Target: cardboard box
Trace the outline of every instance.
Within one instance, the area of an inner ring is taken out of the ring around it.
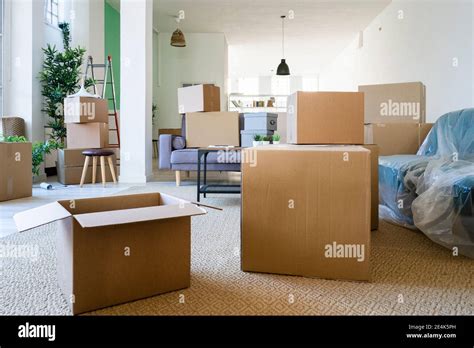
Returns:
[[[186,145],[188,148],[197,147],[206,147],[212,145],[224,145],[239,146],[239,112],[209,112],[205,113],[186,113]]]
[[[90,123],[76,124],[74,123],[66,124],[67,132],[67,139],[66,141],[68,149],[99,148],[104,148],[108,147],[109,139],[108,125],[105,123],[100,123],[96,122],[94,123]]]
[[[379,180],[378,169],[379,147],[376,145],[364,145],[363,147],[367,149],[371,152],[371,213],[371,230],[377,230],[379,223]]]
[[[254,161],[246,160],[242,165],[242,192],[241,269],[245,271],[283,274],[332,279],[361,280],[370,280],[370,152],[359,146],[315,146],[271,145],[242,150],[244,158],[253,158]]]
[[[220,88],[210,84],[206,84],[202,85],[198,85],[180,88],[178,88],[178,110],[180,114],[196,112],[217,112],[221,111],[220,106]]]
[[[421,123],[425,122],[426,116],[426,87],[420,82],[410,82],[408,83],[403,83],[368,85],[359,86],[359,91],[364,93],[365,97],[365,123]]]
[[[27,197],[32,197],[32,143],[14,143],[0,142],[0,161],[1,165],[0,174],[0,201],[4,201]]]
[[[85,157],[82,153],[85,149],[60,149],[58,152],[58,159],[56,165],[58,180],[62,185],[76,185],[80,184]],[[85,180],[86,184],[92,183],[92,161],[90,161],[89,168]],[[96,183],[101,183],[102,181],[100,166],[100,162],[98,161],[96,172]],[[113,182],[107,160],[106,162],[106,168],[105,172],[106,176],[106,182]],[[119,168],[117,165],[116,155],[112,155],[111,158],[113,162],[116,175],[118,178],[119,172]]]
[[[297,144],[363,144],[364,138],[364,97],[362,93],[354,92],[298,92],[288,97],[287,130],[287,138],[288,143]]]
[[[23,232],[54,221],[58,221],[57,246],[57,268],[59,284],[74,314],[82,313],[189,287],[190,283],[190,246],[191,216],[206,214],[205,210],[186,201],[160,193],[143,194],[59,201],[16,214],[14,219],[19,231]]]
[[[389,124],[373,124],[365,125],[365,144],[377,144],[379,147],[381,156],[397,155],[402,154],[416,154],[418,150],[432,126],[432,124],[397,123],[393,123]]]
[[[103,99],[87,97],[69,97],[64,99],[64,123],[87,123],[96,122],[107,123],[109,122],[108,111],[108,104],[107,100]]]

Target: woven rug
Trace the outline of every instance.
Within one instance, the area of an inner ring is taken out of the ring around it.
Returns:
[[[239,248],[240,244],[240,198],[235,195],[214,195],[203,202],[225,208],[222,212],[210,210],[208,215],[192,218],[192,279],[190,288],[92,312],[95,315],[395,315],[474,314],[474,261],[461,256],[453,257],[449,251],[435,244],[421,234],[382,222],[378,231],[373,232],[371,257],[373,281],[369,283],[315,279],[299,277],[240,272]],[[36,246],[40,247],[36,261],[20,258],[5,258],[0,260],[0,315],[69,315],[70,312],[57,284],[56,274],[54,236],[57,225],[51,224],[22,234],[16,234],[0,239],[0,243]],[[185,186],[176,189],[173,184],[158,183],[131,189],[126,193],[134,193],[158,190],[191,200],[195,200],[195,186]]]

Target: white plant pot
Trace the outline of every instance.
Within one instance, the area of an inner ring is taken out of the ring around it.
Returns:
[[[255,147],[259,146],[259,143],[261,142],[257,141],[253,141],[253,147]]]
[[[273,141],[274,146],[275,145],[279,145],[280,143],[280,141]]]
[[[262,145],[265,145],[263,146],[268,145],[270,144],[270,141],[262,141]]]

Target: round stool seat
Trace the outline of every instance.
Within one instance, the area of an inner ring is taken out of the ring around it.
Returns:
[[[85,156],[94,157],[98,156],[102,156],[106,157],[114,155],[114,152],[110,150],[104,149],[89,149],[84,151],[81,153]]]

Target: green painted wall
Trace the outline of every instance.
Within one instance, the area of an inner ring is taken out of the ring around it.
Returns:
[[[116,95],[117,104],[117,108],[120,109],[120,13],[105,1],[105,21],[105,57],[112,56],[113,71],[114,75]],[[111,97],[111,90],[108,86],[107,98]],[[109,107],[112,108],[112,105]]]

